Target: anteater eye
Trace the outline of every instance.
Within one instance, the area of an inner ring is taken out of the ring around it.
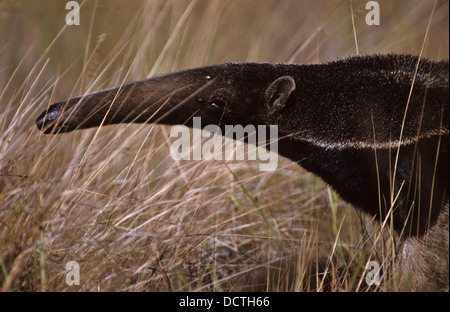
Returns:
[[[225,103],[224,101],[219,99],[216,99],[211,102],[211,106],[216,109],[221,109],[225,107]]]

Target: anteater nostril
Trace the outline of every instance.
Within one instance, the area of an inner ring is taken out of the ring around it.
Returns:
[[[48,112],[49,111],[47,111],[41,114],[36,120],[36,124],[39,130],[44,130],[44,127],[48,127],[58,118],[59,114],[60,113],[56,110]]]
[[[45,117],[45,121],[47,122],[48,121],[52,121],[56,120],[59,114],[59,112],[57,111],[53,111],[49,112]]]

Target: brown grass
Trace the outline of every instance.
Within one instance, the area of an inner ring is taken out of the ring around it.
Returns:
[[[65,26],[65,1],[6,1],[0,2],[0,253],[0,288],[5,291],[209,291],[248,290],[293,291],[380,291],[386,286],[368,287],[364,280],[364,267],[370,259],[381,263],[388,281],[399,240],[387,227],[379,234],[380,224],[341,201],[321,180],[283,158],[275,172],[260,172],[255,161],[173,161],[169,156],[170,137],[167,127],[151,125],[124,125],[51,136],[40,133],[33,124],[38,113],[54,102],[87,92],[162,73],[227,61],[318,63],[356,54],[399,52],[418,54],[424,44],[424,56],[433,59],[448,58],[448,1],[437,1],[428,38],[423,42],[434,1],[380,1],[382,26],[366,26],[365,21],[365,1],[269,0],[195,1],[86,1],[81,4],[81,26]],[[67,286],[65,266],[68,261],[77,261],[81,268],[81,286]]]

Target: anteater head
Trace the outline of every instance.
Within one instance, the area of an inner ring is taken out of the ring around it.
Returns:
[[[156,123],[172,125],[181,124],[192,126],[193,117],[201,117],[203,125],[214,124],[220,126],[228,124],[240,124],[244,126],[248,124],[267,124],[271,114],[283,107],[296,87],[293,77],[287,76],[275,77],[265,73],[272,73],[271,64],[249,64],[225,63],[212,66],[187,70],[132,83],[109,89],[69,99],[52,105],[37,118],[36,122],[39,129],[46,133],[61,133],[103,125],[123,123]],[[267,66],[266,71],[260,69]]]

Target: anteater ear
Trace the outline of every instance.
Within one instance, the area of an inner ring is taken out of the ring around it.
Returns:
[[[269,115],[283,108],[285,104],[291,93],[295,90],[296,86],[294,79],[290,76],[282,76],[270,84],[265,93],[266,106]]]

